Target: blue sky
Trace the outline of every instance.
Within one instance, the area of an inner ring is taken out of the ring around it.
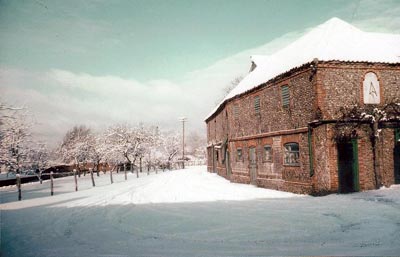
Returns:
[[[0,88],[3,100],[14,104],[27,106],[37,122],[37,131],[40,136],[54,141],[75,123],[85,123],[98,129],[114,122],[141,122],[156,123],[169,128],[178,128],[177,117],[184,115],[189,117],[189,123],[195,131],[204,129],[202,118],[210,111],[221,96],[223,88],[236,77],[245,74],[249,66],[249,55],[269,53],[297,38],[310,28],[317,26],[332,17],[338,17],[366,31],[400,33],[400,1],[350,1],[346,0],[328,1],[317,0],[265,1],[258,0],[246,1],[225,0],[205,1],[161,1],[83,0],[60,1],[34,0],[30,1],[0,0]],[[43,124],[49,129],[44,133]]]

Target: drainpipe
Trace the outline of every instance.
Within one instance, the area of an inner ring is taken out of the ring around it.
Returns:
[[[314,173],[313,162],[313,156],[312,139],[312,128],[310,124],[308,126],[308,144],[309,158],[309,162],[310,172],[309,170],[310,177],[313,177]]]

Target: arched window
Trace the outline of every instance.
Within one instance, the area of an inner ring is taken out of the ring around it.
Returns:
[[[300,164],[299,155],[299,144],[297,143],[288,143],[284,145],[284,165],[298,166]]]

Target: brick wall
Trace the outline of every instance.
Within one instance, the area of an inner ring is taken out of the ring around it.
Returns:
[[[362,105],[362,83],[367,72],[374,72],[379,79],[381,95],[381,105],[393,99],[400,99],[400,66],[392,65],[353,63],[321,62],[315,75],[310,81],[311,70],[306,67],[227,102],[225,106],[213,117],[207,121],[208,144],[215,144],[224,140],[227,135],[229,139],[228,150],[230,154],[232,173],[230,177],[231,182],[250,183],[249,159],[249,147],[256,147],[257,157],[257,186],[301,193],[315,193],[320,194],[337,192],[339,188],[338,165],[337,160],[338,156],[336,143],[333,139],[334,133],[334,124],[326,124],[315,127],[312,131],[312,157],[313,171],[310,170],[310,160],[307,129],[308,123],[316,119],[327,120],[339,118],[339,107],[349,107],[355,104]],[[359,181],[361,191],[375,188],[375,177],[373,159],[373,151],[369,135],[360,127],[357,132],[358,136]],[[383,129],[377,148],[379,167],[379,181],[383,184],[388,186],[394,182],[393,169],[393,129]],[[300,152],[300,164],[296,166],[283,165],[284,145],[291,142],[299,143]],[[281,88],[285,85],[289,86],[290,102],[288,109],[282,106],[282,93]],[[226,165],[223,161],[223,153],[220,149],[219,160],[216,166],[218,174],[227,177]],[[272,161],[264,161],[264,145],[271,145],[273,154]],[[260,112],[256,113],[254,104],[256,96],[260,98]],[[237,148],[242,149],[242,160],[237,160]],[[313,172],[312,178],[309,172]]]
[[[395,146],[394,129],[387,129],[382,129],[379,139],[378,144],[379,153],[378,157],[380,161],[380,167],[379,167],[381,183],[387,187],[395,183],[394,172],[394,154],[393,150]]]

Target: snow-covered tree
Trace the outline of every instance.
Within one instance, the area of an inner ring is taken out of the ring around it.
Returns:
[[[200,134],[196,132],[192,132],[188,135],[187,140],[187,144],[186,151],[188,155],[190,155],[199,160],[204,160],[205,158],[206,152],[205,154],[206,148],[206,139],[204,135],[200,135]]]
[[[79,126],[76,126],[66,133],[60,147],[60,151],[62,156],[63,161],[69,164],[75,164],[80,174],[81,169],[81,165],[91,161],[91,156],[94,138],[91,129],[83,125]]]
[[[27,115],[23,113],[21,108],[17,108],[9,107],[5,104],[0,103],[0,164],[6,166],[7,171],[9,172],[13,171],[20,174],[21,169],[26,163],[28,152],[29,150],[28,145],[31,138],[30,128],[31,124],[28,122]]]
[[[116,125],[109,128],[106,133],[107,140],[107,144],[110,149],[110,155],[114,156],[115,160],[118,160],[118,154],[125,159],[125,161],[129,163],[131,168],[136,166],[136,161],[142,156],[143,148],[142,144],[144,143],[145,135],[144,137],[145,130],[141,128],[133,127],[126,125]],[[137,175],[138,177],[138,170]]]
[[[41,142],[33,142],[29,147],[28,161],[31,165],[32,168],[39,171],[40,172],[49,167],[50,155],[49,149],[47,147],[45,143]]]
[[[166,169],[170,169],[172,168],[172,164],[175,160],[179,151],[181,146],[180,143],[180,135],[175,133],[163,133],[160,139],[159,147],[156,152],[154,157],[159,167],[163,169],[168,168]]]
[[[108,146],[106,141],[106,137],[105,133],[100,133],[98,134],[91,134],[89,139],[88,141],[89,145],[88,149],[89,151],[88,156],[89,154],[89,158],[93,164],[95,169],[95,171],[99,172],[100,170],[100,166],[101,162],[106,162],[109,147]]]
[[[29,148],[27,156],[27,163],[29,163],[29,167],[33,170],[34,170],[40,181],[41,184],[42,182],[42,173],[43,171],[51,166],[51,154],[45,143],[41,142],[32,142],[29,146]]]
[[[147,172],[149,172],[151,168],[155,169],[156,164],[155,159],[155,154],[160,147],[161,147],[161,135],[158,127],[150,127],[146,129],[146,133],[144,133],[145,137],[140,154],[142,159],[143,158],[147,168]]]

